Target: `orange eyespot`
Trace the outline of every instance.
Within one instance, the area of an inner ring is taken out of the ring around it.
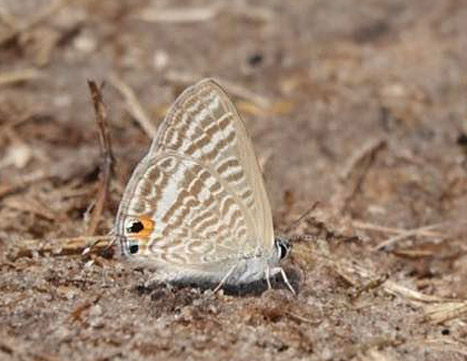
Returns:
[[[132,234],[138,238],[147,238],[152,232],[154,228],[154,223],[150,217],[146,216],[138,216],[131,219],[126,229],[128,233]]]

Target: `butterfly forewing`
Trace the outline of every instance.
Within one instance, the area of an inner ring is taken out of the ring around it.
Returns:
[[[219,85],[212,80],[205,80],[186,90],[177,100],[169,112],[151,151],[153,153],[162,152],[169,149],[195,159],[199,159],[204,165],[218,174],[220,179],[224,181],[236,196],[239,201],[247,207],[247,214],[254,226],[257,240],[272,245],[273,239],[272,217],[268,199],[264,186],[263,181],[252,145],[242,120],[231,101]]]

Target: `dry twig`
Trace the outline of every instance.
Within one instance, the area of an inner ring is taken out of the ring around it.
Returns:
[[[389,279],[384,280],[379,277],[370,270],[348,260],[334,260],[331,264],[335,270],[338,270],[338,272],[342,277],[346,277],[351,285],[358,286],[359,282],[354,279],[358,278],[363,279],[383,280],[383,282],[379,284],[386,292],[403,298],[415,303],[435,303],[451,301],[441,297],[431,295],[427,295],[399,284]]]
[[[124,98],[126,102],[128,111],[140,125],[150,139],[154,139],[157,133],[157,128],[150,119],[146,112],[138,100],[133,89],[116,76],[110,76],[109,80],[112,85],[121,93]]]
[[[332,201],[336,205],[335,207],[338,213],[344,213],[352,200],[359,191],[368,172],[375,159],[377,153],[386,146],[386,140],[385,137],[370,141],[351,156],[343,170],[339,175],[339,179],[341,184],[340,189],[336,194]]]
[[[99,133],[99,140],[102,158],[101,172],[100,177],[100,183],[97,200],[96,201],[89,226],[86,235],[90,236],[95,234],[99,220],[104,208],[105,202],[108,192],[110,182],[114,159],[112,151],[108,126],[107,109],[103,101],[100,90],[95,81],[89,80],[88,82],[94,107]]]
[[[9,258],[14,261],[19,258],[26,257],[31,257],[35,254],[42,255],[49,254],[55,256],[77,255],[81,255],[84,250],[89,248],[90,245],[93,244],[91,251],[97,254],[108,248],[115,236],[96,236],[92,237],[86,236],[80,237],[61,238],[51,239],[40,239],[22,240],[18,242],[12,242],[13,245],[8,252]]]

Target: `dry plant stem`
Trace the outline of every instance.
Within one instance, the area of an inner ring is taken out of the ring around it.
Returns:
[[[409,230],[396,228],[392,227],[383,226],[362,221],[356,220],[352,220],[352,226],[358,229],[364,230],[375,231],[377,232],[402,235],[402,234],[406,234]],[[416,235],[427,237],[432,237],[443,238],[442,234],[438,232],[426,231],[419,229],[419,233]]]
[[[55,213],[54,211],[49,208],[44,204],[39,203],[36,199],[26,199],[20,196],[15,198],[8,198],[3,201],[4,205],[9,208],[18,210],[22,212],[33,214],[52,221],[60,221],[59,217]]]
[[[353,263],[348,260],[346,261],[333,260],[324,254],[321,258],[326,261],[339,275],[351,285],[358,288],[357,297],[361,294],[361,291],[370,288],[380,287],[386,292],[392,295],[395,295],[413,304],[417,307],[421,305],[424,307],[424,315],[425,319],[433,323],[439,324],[452,319],[460,319],[467,315],[467,300],[463,299],[450,299],[441,297],[434,295],[428,295],[395,282],[387,278],[387,274],[380,278],[370,270]],[[367,284],[361,287],[358,278],[374,279]]]
[[[41,109],[37,109],[37,110],[29,112],[29,111],[24,115],[22,115],[16,119],[12,120],[13,121],[8,122],[0,127],[0,139],[8,134],[9,129],[12,129],[28,121],[30,121],[34,119],[42,113],[44,111]]]
[[[319,326],[323,321],[323,319],[315,320],[306,318],[297,314],[290,312],[286,312],[287,315],[291,318],[297,321],[309,324],[316,326]]]
[[[192,7],[168,9],[160,10],[162,9],[147,9],[142,12],[139,17],[142,20],[150,22],[165,23],[192,23],[209,21],[216,17],[221,9],[221,7],[214,4],[213,6],[205,7]]]
[[[60,238],[54,239],[39,239],[23,240],[17,243],[20,245],[10,249],[8,258],[14,261],[19,258],[26,257],[31,257],[35,254],[41,255],[48,254],[55,256],[77,255],[81,255],[84,250],[88,248],[91,243],[95,245],[91,249],[92,253],[100,254],[100,252],[106,249],[114,237],[112,236],[96,236],[92,237],[85,236],[81,237]]]
[[[74,158],[67,157],[60,161],[44,169],[39,170],[23,176],[22,177],[11,181],[5,184],[0,184],[0,199],[10,194],[20,191],[30,185],[42,182],[52,178],[57,178],[63,181],[67,181],[71,179],[75,179],[91,168],[97,166],[94,152],[84,151],[86,152],[78,151]]]
[[[389,250],[396,243],[399,241],[411,236],[421,235],[421,232],[431,231],[431,230],[444,226],[448,224],[448,222],[441,222],[443,223],[438,223],[407,231],[403,233],[396,236],[390,238],[376,246],[373,250],[375,251],[384,250],[382,249]]]
[[[18,191],[32,184],[40,182],[47,179],[51,177],[51,175],[41,170],[34,173],[32,173],[26,177],[14,183],[10,184],[0,184],[0,199],[5,196]]]
[[[14,29],[0,37],[0,46],[14,39],[22,33],[29,30],[45,21],[68,4],[72,0],[56,0],[51,3],[44,11],[40,12],[35,16],[24,24],[14,24],[16,25]]]
[[[462,301],[452,302],[446,302],[438,304],[432,305],[427,306],[425,310],[425,315],[428,320],[434,323],[439,324],[452,319],[465,317],[467,314],[467,299]]]
[[[381,286],[387,293],[401,297],[416,304],[439,303],[452,302],[457,300],[448,299],[432,295],[427,295],[420,292],[399,284],[389,279],[388,279],[382,283]],[[360,282],[356,280],[361,278],[377,280],[379,277],[372,271],[362,267],[347,260],[333,260],[328,256],[324,255],[323,259],[327,260],[334,270],[336,270],[340,276],[347,280],[352,286],[359,287]]]
[[[339,177],[341,184],[340,190],[336,194],[332,202],[336,204],[337,213],[341,214],[346,212],[351,202],[359,191],[368,172],[375,159],[378,152],[386,146],[386,138],[379,138],[366,144],[353,155],[351,156]]]
[[[137,17],[142,20],[150,22],[176,24],[180,23],[184,24],[189,23],[205,22],[213,20],[220,15],[225,14],[231,15],[239,17],[243,17],[251,21],[265,22],[269,22],[273,20],[275,15],[273,11],[266,7],[260,7],[254,6],[244,3],[238,5],[232,4],[212,3],[214,4],[206,7],[180,7],[165,9],[158,9],[148,8],[142,11]]]
[[[37,70],[33,68],[25,68],[27,69],[22,69],[11,71],[5,71],[0,73],[0,86],[12,84],[25,81],[38,79],[44,77],[44,73]]]
[[[89,80],[88,82],[94,107],[99,133],[99,140],[102,158],[102,164],[100,176],[100,184],[97,198],[89,226],[86,232],[88,236],[94,235],[97,229],[98,223],[104,208],[105,202],[108,192],[111,176],[113,164],[113,157],[108,126],[107,109],[103,102],[100,90],[95,81]]]
[[[222,85],[228,93],[246,100],[250,101],[254,103],[259,107],[263,109],[268,109],[271,105],[271,101],[267,98],[261,95],[256,94],[248,89],[237,83],[231,82],[224,79],[217,79]],[[197,74],[177,72],[175,71],[168,71],[165,75],[165,79],[170,82],[179,83],[185,86],[191,84],[195,83],[204,77]]]
[[[151,140],[155,137],[157,133],[157,129],[138,100],[136,95],[132,88],[125,83],[119,78],[115,76],[110,76],[109,80],[112,85],[121,93],[127,103],[128,109],[130,113],[140,125],[141,127]]]

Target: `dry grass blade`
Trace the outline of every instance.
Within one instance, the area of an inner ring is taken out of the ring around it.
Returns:
[[[374,140],[369,141],[360,148],[350,157],[340,173],[339,178],[341,182],[344,182],[355,173],[360,173],[358,171],[361,166],[367,164],[369,160],[372,160],[377,151],[381,150],[382,147],[386,145],[386,138],[382,137]]]
[[[375,348],[372,348],[367,351],[364,355],[361,355],[361,360],[364,361],[397,361],[397,359],[389,352],[381,351]]]
[[[37,13],[33,18],[28,20],[25,24],[18,24],[11,30],[5,34],[0,37],[0,46],[14,39],[23,32],[27,31],[40,24],[48,19],[57,12],[67,5],[71,0],[57,0],[52,2],[49,6],[42,11]],[[3,18],[9,18],[4,13]]]
[[[93,149],[85,147],[73,152],[75,157],[66,157],[62,160],[45,168],[25,175],[16,179],[12,179],[8,183],[0,184],[0,199],[10,194],[20,191],[28,186],[44,181],[51,178],[56,178],[65,181],[79,177],[84,173],[97,166],[96,154]]]
[[[428,306],[425,311],[426,318],[431,322],[439,324],[452,319],[457,318],[463,317],[467,315],[467,300],[456,302],[446,302],[434,305]]]
[[[389,279],[385,279],[380,277],[370,270],[361,266],[357,263],[353,263],[349,260],[344,261],[333,261],[334,267],[341,277],[344,277],[348,282],[354,286],[358,286],[355,275],[359,278],[377,280],[384,280],[379,285],[388,293],[401,297],[415,303],[434,303],[447,302],[447,299],[440,297],[431,295],[427,295],[399,284]]]
[[[17,118],[12,120],[1,126],[0,127],[0,138],[4,136],[7,136],[9,130],[14,128],[25,123],[26,122],[36,119],[40,119],[41,115],[41,114],[45,113],[43,109],[38,108],[38,109],[31,111],[26,112],[26,114],[22,115]]]
[[[383,284],[384,288],[388,293],[393,294],[406,299],[413,302],[424,303],[433,303],[446,302],[446,299],[437,296],[429,295],[424,294],[420,292],[401,285],[393,281],[388,280]]]
[[[355,228],[363,230],[374,231],[384,233],[395,234],[399,235],[406,234],[409,230],[391,227],[383,226],[357,220],[353,220],[351,225]],[[441,233],[437,232],[423,230],[419,229],[419,233],[416,235],[427,237],[433,237],[442,238],[443,236]]]
[[[287,315],[291,318],[299,322],[301,322],[313,325],[314,326],[319,326],[323,321],[323,319],[313,320],[314,319],[309,319],[294,313],[290,312],[286,312]]]
[[[245,99],[254,103],[259,107],[263,109],[267,109],[271,107],[271,101],[267,98],[261,95],[257,94],[237,83],[231,82],[224,79],[219,81],[228,93],[240,98]],[[197,82],[204,77],[199,75],[189,73],[185,73],[173,71],[168,71],[165,75],[165,79],[170,82],[181,84],[186,86]]]
[[[45,204],[40,203],[37,199],[29,199],[21,198],[17,199],[13,198],[8,198],[3,201],[4,206],[23,212],[37,215],[43,218],[53,221],[58,221],[60,217],[52,210],[48,208]]]
[[[157,133],[157,128],[150,119],[146,112],[138,100],[136,95],[132,88],[125,83],[119,78],[115,76],[110,76],[109,81],[122,95],[126,101],[129,113],[131,114],[140,125],[150,139],[154,139]]]
[[[202,7],[181,7],[164,9],[149,7],[143,10],[136,17],[146,22],[181,24],[205,22],[213,20],[220,15],[227,14],[248,19],[249,21],[270,22],[274,19],[274,11],[266,7],[253,6],[247,3],[231,4],[227,5],[220,3],[213,3],[213,5]]]
[[[15,245],[8,250],[7,257],[13,261],[19,258],[26,257],[31,257],[35,254],[42,255],[48,254],[56,256],[79,255],[92,244],[93,246],[91,250],[94,253],[98,254],[104,250],[106,250],[111,243],[113,236],[95,236],[93,237],[84,236],[80,237],[61,238],[51,239],[38,239],[24,240],[17,242],[11,242]]]
[[[373,251],[379,251],[384,249],[387,250],[391,248],[397,242],[411,236],[422,235],[426,232],[446,225],[448,222],[439,223],[430,225],[407,231],[403,233],[396,236],[390,238],[385,241],[374,247]]]
[[[375,159],[378,152],[386,146],[386,139],[383,137],[371,141],[366,144],[351,156],[346,165],[340,173],[339,178],[341,185],[336,194],[331,201],[339,214],[344,213],[352,200],[359,191],[368,172]]]
[[[5,71],[0,73],[0,86],[5,85],[12,84],[25,81],[38,79],[44,77],[44,73],[37,70],[33,68],[26,69],[22,69],[10,71]]]
[[[216,17],[221,9],[221,7],[214,5],[215,6],[203,7],[193,7],[170,9],[154,9],[150,8],[142,11],[139,17],[141,20],[149,22],[166,23],[186,23],[203,22],[208,21]]]
[[[30,185],[44,180],[50,178],[51,175],[47,172],[43,170],[39,170],[24,177],[14,182],[7,184],[0,184],[0,199],[5,196],[18,191]]]
[[[104,208],[105,202],[108,192],[111,176],[113,164],[113,157],[108,126],[107,109],[103,101],[100,90],[95,81],[89,80],[88,83],[90,90],[92,99],[94,106],[99,133],[99,140],[102,158],[102,164],[101,169],[99,190],[97,199],[89,226],[86,233],[89,236],[94,235],[97,229],[98,223]]]

